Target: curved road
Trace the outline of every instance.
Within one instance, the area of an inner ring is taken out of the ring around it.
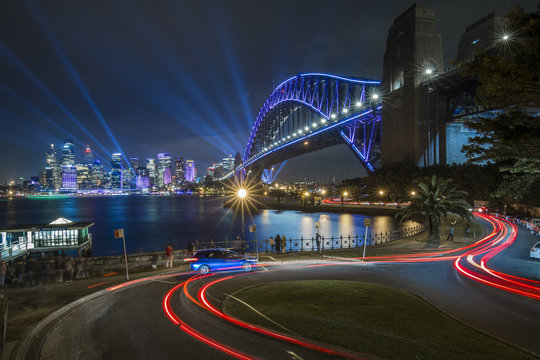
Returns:
[[[482,331],[540,355],[540,280],[540,261],[528,260],[529,250],[536,239],[527,232],[499,219],[486,216],[483,221],[490,222],[495,230],[482,240],[465,248],[441,253],[409,255],[372,259],[368,262],[358,261],[319,261],[271,265],[251,273],[223,273],[200,276],[189,273],[170,274],[129,283],[97,293],[53,315],[41,324],[12,354],[12,359],[213,359],[230,358],[253,359],[321,359],[338,357],[363,358],[360,354],[278,334],[270,334],[235,323],[220,312],[220,304],[225,298],[239,289],[263,283],[299,279],[335,279],[378,283],[404,289],[423,297],[443,311]]]

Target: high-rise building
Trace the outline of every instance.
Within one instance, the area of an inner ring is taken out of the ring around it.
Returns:
[[[147,189],[150,187],[149,180],[149,176],[148,169],[145,167],[139,167],[136,172],[137,175],[136,180],[136,189],[138,190],[142,190]]]
[[[111,159],[111,189],[116,190],[123,190],[123,184],[122,177],[123,173],[122,162],[122,153],[113,153]]]
[[[75,165],[74,148],[74,144],[73,140],[69,139],[66,139],[62,148],[62,167],[69,165]]]
[[[182,184],[185,180],[185,166],[184,159],[181,157],[175,159],[175,172],[176,184]]]
[[[172,168],[171,155],[168,153],[160,153],[157,155],[158,161],[158,178],[157,185],[160,187],[170,184],[172,180]]]
[[[62,186],[62,177],[61,168],[56,155],[56,151],[53,144],[51,144],[51,148],[47,151],[46,158],[46,167],[50,167],[52,176],[52,181],[51,185],[52,187],[50,190],[60,189]]]
[[[40,175],[41,190],[50,191],[55,189],[53,179],[53,169],[49,166],[45,166]]]
[[[235,167],[235,157],[231,154],[227,157],[223,158],[223,159],[221,162],[222,168],[224,175],[225,175],[233,171]]]
[[[81,190],[85,190],[90,188],[90,175],[89,166],[85,164],[77,164],[76,167],[77,174],[76,177],[77,185],[77,189]]]
[[[87,145],[87,147],[85,151],[85,160],[84,164],[89,167],[91,167],[93,164],[95,160],[94,155],[93,153],[89,147],[89,145]]]
[[[157,185],[156,182],[156,170],[155,159],[151,158],[147,158],[146,161],[147,161],[146,166],[146,167],[148,171],[149,181],[149,185],[152,186]]]
[[[77,167],[74,165],[64,165],[66,166],[62,166],[62,189],[67,190],[76,190],[77,188]]]
[[[196,174],[195,165],[193,160],[186,160],[185,163],[185,177],[186,181],[191,183],[195,182],[196,178]]]
[[[100,160],[96,159],[92,165],[90,169],[90,187],[93,189],[97,189],[101,188],[105,185],[104,182],[104,178],[103,167]]]

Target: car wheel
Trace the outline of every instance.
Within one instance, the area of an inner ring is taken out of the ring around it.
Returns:
[[[246,272],[247,272],[251,271],[252,267],[252,266],[250,262],[244,262],[242,265],[242,270]]]
[[[204,274],[206,274],[210,272],[210,269],[208,265],[203,265],[199,267],[199,273]]]

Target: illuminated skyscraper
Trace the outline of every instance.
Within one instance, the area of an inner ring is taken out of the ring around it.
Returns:
[[[149,179],[148,170],[146,167],[139,167],[136,172],[137,175],[136,180],[136,188],[137,190],[141,190],[148,189],[150,185],[149,183]]]
[[[113,153],[111,159],[111,188],[114,190],[122,190],[122,175],[123,171],[122,164],[122,154],[120,153]]]
[[[172,182],[172,168],[171,155],[168,153],[160,153],[157,155],[158,161],[158,178],[157,185],[160,187],[167,185]]]
[[[184,159],[181,157],[175,159],[175,170],[176,184],[178,184],[178,185],[183,183],[185,179],[185,168]]]
[[[87,145],[87,147],[85,151],[85,160],[84,164],[89,167],[91,167],[95,161],[93,152],[91,150],[89,147],[89,145]]]
[[[77,164],[76,167],[76,173],[77,189],[84,190],[89,189],[90,187],[90,177],[89,166],[88,166],[84,164]]]
[[[66,166],[62,166],[62,189],[69,190],[76,190],[77,188],[77,167],[74,165],[64,165]]]
[[[149,183],[150,186],[156,185],[156,172],[155,159],[151,158],[147,158],[146,161],[147,161],[146,168],[148,169]]]
[[[62,148],[62,167],[69,165],[75,165],[74,149],[74,145],[73,140],[70,139],[66,139]]]
[[[101,188],[105,185],[104,182],[104,178],[103,167],[100,160],[96,159],[90,169],[90,187],[93,189],[97,189]]]
[[[186,160],[185,163],[185,177],[186,181],[191,183],[194,182],[195,182],[196,176],[196,172],[194,162],[193,160]]]
[[[58,189],[62,188],[62,176],[60,164],[58,162],[55,149],[53,144],[51,144],[51,148],[47,151],[46,158],[46,167],[50,167],[52,176],[51,190]]]

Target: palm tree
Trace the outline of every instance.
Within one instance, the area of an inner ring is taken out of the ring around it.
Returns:
[[[454,214],[467,220],[470,220],[470,206],[465,200],[467,193],[463,191],[457,190],[450,179],[438,178],[435,174],[431,178],[427,177],[417,185],[419,190],[412,200],[411,204],[407,207],[401,210],[396,216],[401,218],[401,221],[413,218],[420,219],[427,223],[429,228],[429,242],[438,246],[440,239],[440,231],[441,217],[447,217],[448,214]]]

